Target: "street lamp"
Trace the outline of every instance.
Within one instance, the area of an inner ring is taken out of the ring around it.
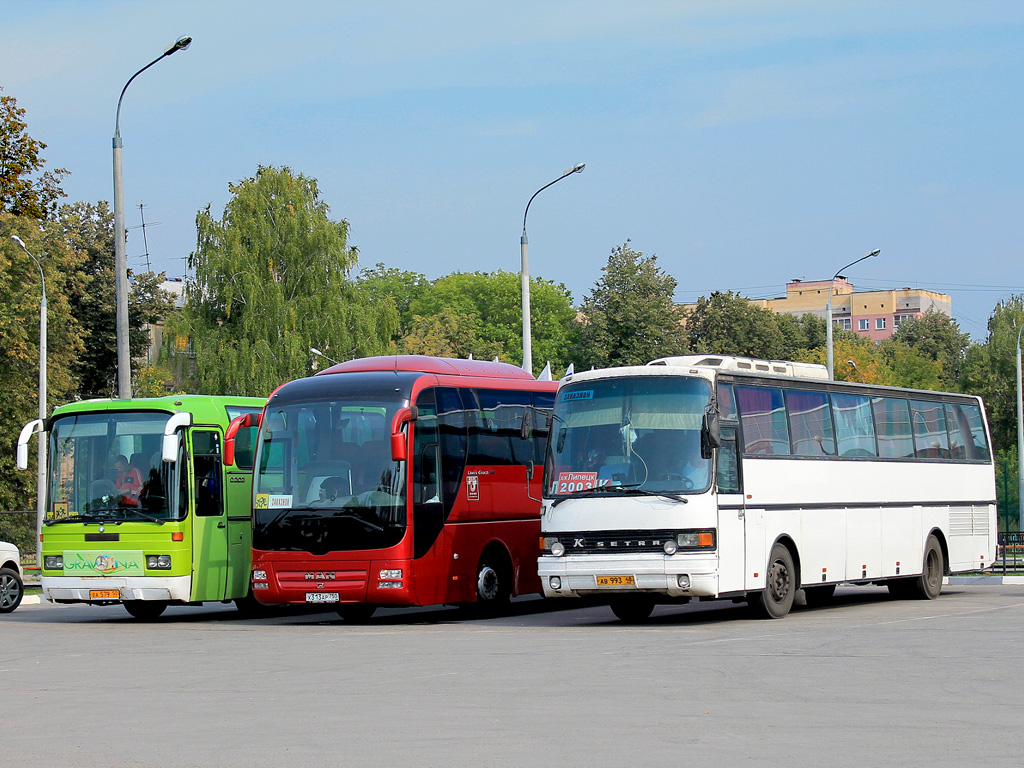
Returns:
[[[880,253],[880,249],[876,249],[846,265],[836,272],[830,282],[829,293],[827,302],[826,315],[827,325],[826,332],[827,338],[826,342],[827,350],[827,366],[828,376],[830,380],[834,380],[833,357],[833,331],[832,308],[832,298],[835,280],[843,271],[868,258],[876,256]]]
[[[40,305],[40,325],[38,395],[39,401],[38,411],[39,419],[45,422],[47,415],[47,300],[44,274],[40,262],[30,251],[19,236],[12,234],[11,238],[35,263],[39,270],[41,280],[42,294]],[[38,436],[36,545],[37,551],[37,566],[42,567],[41,545],[40,539],[45,511],[45,499],[47,479],[46,456],[46,443],[44,435],[41,431]]]
[[[570,175],[582,172],[585,167],[585,163],[578,163],[565,171],[561,176],[537,190],[529,200],[524,213],[524,220],[521,241],[521,274],[523,345],[523,369],[532,374],[532,336],[530,310],[530,292],[528,262],[528,242],[526,226],[527,215],[532,202],[540,192]]]
[[[336,365],[341,363],[328,356],[316,348],[310,348],[310,352],[315,355],[322,357],[327,360],[331,363]]]
[[[122,143],[119,130],[119,118],[122,101],[128,87],[138,75],[164,58],[178,51],[187,49],[191,43],[191,37],[180,37],[160,56],[132,75],[123,88],[117,106],[113,142],[114,220],[117,367],[118,371],[118,396],[123,399],[131,398],[131,367],[128,325],[128,296],[127,265],[124,218],[122,159]]]
[[[1021,467],[1021,458],[1024,453],[1024,395],[1022,395],[1022,368],[1021,333],[1024,329],[1023,324],[1018,332],[1016,348],[1016,383],[1017,405],[1017,436],[1018,458],[1018,531],[1024,531],[1024,474]]]

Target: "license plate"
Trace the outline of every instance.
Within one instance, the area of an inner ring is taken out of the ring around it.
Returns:
[[[89,595],[90,599],[120,599],[120,594],[119,590],[90,590]]]
[[[635,579],[633,575],[610,575],[606,576],[596,576],[597,586],[635,586]]]
[[[306,593],[306,603],[335,603],[339,602],[339,593],[333,592],[318,592],[314,593]]]

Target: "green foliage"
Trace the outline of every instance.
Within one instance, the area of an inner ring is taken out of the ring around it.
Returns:
[[[67,299],[68,285],[79,264],[79,257],[58,240],[46,237],[35,218],[13,216],[0,212],[0,331],[0,389],[5,395],[0,401],[0,464],[0,510],[21,510],[35,508],[35,471],[20,472],[15,469],[16,444],[21,427],[38,416],[39,326],[41,291],[39,272],[35,263],[9,238],[12,233],[20,236],[29,250],[40,262],[45,278],[48,308],[47,357],[47,412],[70,399],[76,388],[72,365],[82,348],[79,328]],[[29,464],[35,465],[35,453],[32,449]]]
[[[31,137],[27,132],[27,124],[24,119],[25,110],[18,108],[14,97],[0,95],[0,210],[18,216],[45,219],[55,211],[58,200],[64,196],[60,184],[61,178],[69,173],[64,169],[40,172],[46,163],[39,153],[48,145]]]
[[[995,455],[996,489],[998,530],[1003,531],[1019,531],[1019,480],[1017,454],[1016,447],[999,450]]]
[[[603,275],[584,302],[581,311],[582,317],[577,324],[579,334],[573,357],[578,369],[644,364],[655,358],[687,353],[688,347],[682,309],[673,301],[677,281],[658,267],[656,255],[646,256],[632,249],[628,242],[613,249],[606,264],[602,269]]]
[[[310,347],[316,347],[332,358],[342,360],[384,353],[397,326],[397,312],[392,302],[374,302],[348,279],[357,259],[357,250],[347,244],[348,222],[329,219],[329,207],[321,200],[316,181],[285,168],[260,167],[255,176],[229,187],[233,195],[219,221],[212,216],[209,207],[197,213],[198,246],[188,261],[196,276],[186,284],[184,309],[169,319],[165,332],[170,358],[187,380],[189,390],[213,394],[266,396],[282,382],[309,374],[311,365]]]
[[[931,307],[927,312],[920,317],[903,321],[890,339],[908,345],[930,359],[940,363],[941,379],[940,388],[952,391],[958,388],[966,358],[966,352],[971,343],[969,334],[960,331],[957,321]]]
[[[95,203],[79,202],[60,206],[55,217],[46,226],[49,237],[64,241],[79,257],[78,265],[68,282],[68,298],[74,315],[82,330],[84,349],[75,362],[72,370],[79,381],[79,395],[83,398],[115,396],[117,384],[116,312],[114,257],[113,215],[106,200]],[[129,344],[134,373],[149,344],[149,335],[144,325],[164,319],[173,309],[173,296],[158,287],[165,275],[149,272],[132,275],[129,295]]]
[[[388,267],[378,262],[372,269],[362,269],[356,281],[357,286],[373,303],[382,304],[390,300],[394,305],[398,313],[398,326],[392,340],[398,342],[401,337],[408,333],[415,323],[412,305],[431,290],[431,282],[422,274]]]
[[[499,271],[492,273],[454,273],[436,280],[408,304],[414,322],[398,344],[398,349],[406,351],[420,347],[430,349],[422,343],[440,323],[451,326],[438,331],[449,338],[449,346],[459,352],[458,357],[466,357],[470,352],[477,359],[490,359],[497,355],[501,360],[517,364],[522,363],[522,326],[521,279],[518,273]],[[563,285],[532,277],[530,285],[532,337],[535,376],[549,359],[555,369],[568,365],[575,313],[571,296]]]
[[[966,392],[979,395],[984,399],[994,443],[997,449],[1015,447],[1017,426],[1016,409],[1016,351],[1019,330],[1024,326],[1024,295],[1015,295],[997,304],[988,322],[989,333],[986,342],[969,347],[966,352],[961,379],[961,388]]]
[[[448,307],[443,307],[435,314],[426,316],[414,315],[408,331],[394,346],[398,354],[414,354],[465,359],[472,355],[478,359],[490,359],[501,356],[503,346],[498,343],[481,340],[477,334],[476,328],[479,324],[479,318],[474,314],[461,314]]]
[[[715,292],[709,297],[700,297],[696,307],[687,315],[686,323],[690,346],[694,352],[744,356],[768,359],[782,359],[787,349],[787,340],[780,328],[779,315],[751,303],[746,299],[732,292]],[[787,330],[791,330],[790,344],[798,344],[800,339],[799,328],[787,322]]]

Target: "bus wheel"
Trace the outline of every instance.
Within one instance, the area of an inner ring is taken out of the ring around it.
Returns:
[[[164,611],[167,606],[167,602],[159,601],[131,600],[133,601],[125,601],[123,605],[130,615],[139,620],[150,620],[158,618]]]
[[[8,613],[14,611],[20,604],[22,600],[24,592],[24,587],[23,582],[19,574],[15,570],[8,568],[0,569],[0,613]]]
[[[767,585],[764,590],[756,593],[750,598],[750,606],[761,618],[779,619],[785,617],[791,610],[796,593],[795,572],[792,556],[787,547],[777,543],[772,549],[767,571]]]
[[[507,609],[511,596],[512,589],[510,569],[493,553],[485,553],[478,566],[476,585],[476,606],[481,613],[494,614],[499,613]]]
[[[829,604],[835,592],[836,588],[836,584],[830,584],[821,586],[808,587],[804,587],[805,599],[807,606],[812,607],[818,607]]]
[[[936,537],[932,534],[926,542],[923,565],[923,571],[922,575],[911,580],[909,588],[911,596],[921,599],[933,600],[937,598],[941,591],[945,567],[942,549]]]
[[[621,621],[627,623],[641,623],[646,621],[650,616],[655,606],[654,598],[647,595],[632,595],[612,599],[609,604],[614,615]]]
[[[376,611],[376,606],[362,603],[352,603],[350,604],[340,604],[336,610],[339,616],[348,623],[359,624],[364,623],[370,620]]]

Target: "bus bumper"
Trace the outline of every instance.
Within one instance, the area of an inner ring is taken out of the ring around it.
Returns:
[[[541,556],[538,562],[538,573],[541,579],[545,597],[569,597],[594,596],[641,592],[662,594],[671,597],[717,597],[719,593],[718,562],[714,555],[679,554],[672,556],[653,555],[646,556],[590,555],[553,557]],[[599,576],[633,577],[633,585],[598,585]],[[681,581],[689,586],[680,586],[681,577],[687,577]]]
[[[191,576],[165,577],[101,577],[93,578],[71,577],[44,577],[42,579],[42,589],[44,597],[51,602],[70,603],[77,602],[103,604],[139,600],[153,600],[183,602],[189,602],[191,593]],[[100,597],[94,596],[98,591],[111,592],[117,590],[118,597]]]

